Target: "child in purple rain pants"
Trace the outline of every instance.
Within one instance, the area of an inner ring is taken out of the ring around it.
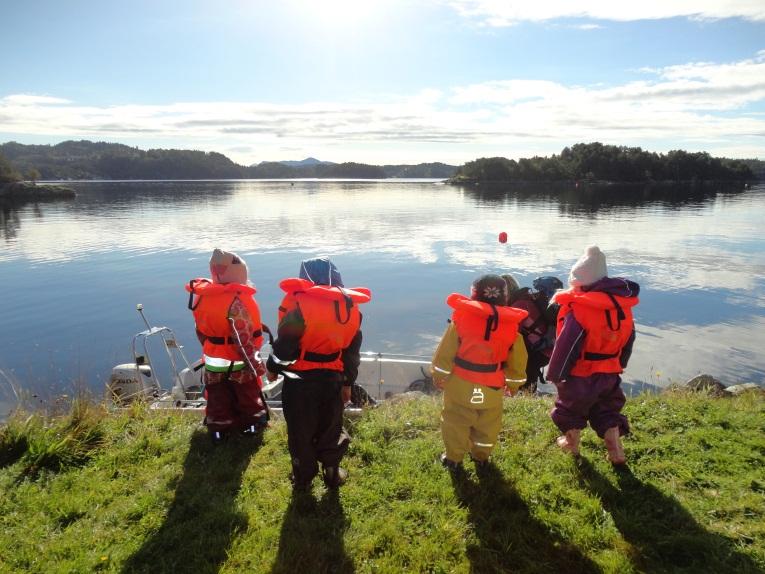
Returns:
[[[557,386],[558,396],[550,417],[563,434],[556,442],[564,450],[578,457],[580,432],[589,423],[606,445],[610,462],[615,465],[625,464],[626,460],[620,437],[630,432],[627,419],[621,412],[626,400],[620,385],[622,373],[630,357],[635,336],[632,308],[638,304],[639,285],[634,282],[621,278],[608,278],[605,256],[597,246],[589,246],[573,267],[569,276],[569,289],[555,294],[553,301],[561,305],[558,316],[557,335],[546,378]]]

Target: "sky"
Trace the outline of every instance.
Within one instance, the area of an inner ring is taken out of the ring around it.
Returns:
[[[678,148],[734,158],[765,158],[765,0],[644,0],[637,2],[606,0],[215,0],[0,0],[3,28],[0,38],[0,142],[55,144],[68,139],[119,142],[144,149],[171,148],[217,151],[242,164],[313,157],[334,162],[351,161],[375,164],[441,162],[458,165],[479,157],[551,155],[575,143],[597,141],[663,152]]]

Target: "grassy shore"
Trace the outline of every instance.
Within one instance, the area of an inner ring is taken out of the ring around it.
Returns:
[[[605,460],[602,444],[591,431],[584,432],[582,461],[576,462],[553,446],[556,430],[547,416],[550,399],[518,398],[506,401],[504,432],[491,469],[478,475],[468,461],[464,474],[451,475],[434,461],[441,449],[438,427],[439,399],[427,398],[386,404],[350,424],[354,440],[346,461],[351,480],[337,495],[316,482],[312,496],[293,497],[287,478],[289,467],[284,423],[276,420],[262,441],[238,438],[216,449],[210,445],[197,416],[154,412],[138,407],[119,414],[106,414],[100,407],[79,403],[68,414],[52,419],[15,417],[0,433],[0,572],[270,572],[307,574],[314,572],[765,572],[765,398],[758,392],[723,400],[692,394],[668,393],[632,398],[626,407],[635,432],[625,442],[630,470],[616,471]]]

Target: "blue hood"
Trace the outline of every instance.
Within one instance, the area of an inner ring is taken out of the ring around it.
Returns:
[[[340,273],[333,263],[326,257],[320,257],[316,258],[303,260],[300,267],[299,277],[310,281],[318,285],[323,285],[343,287],[342,277]]]

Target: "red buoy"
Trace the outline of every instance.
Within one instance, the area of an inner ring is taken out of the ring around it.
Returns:
[[[503,231],[499,233],[498,241],[503,244],[507,242],[508,237],[506,232]]]

